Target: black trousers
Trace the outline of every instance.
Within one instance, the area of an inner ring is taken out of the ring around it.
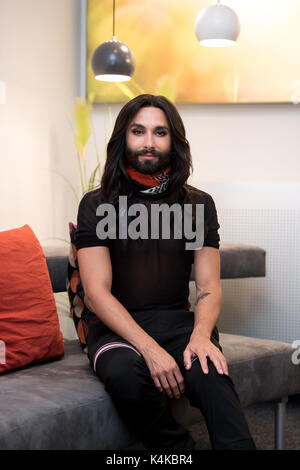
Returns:
[[[140,439],[145,448],[151,450],[194,450],[195,442],[184,427],[175,420],[169,408],[169,398],[157,389],[144,359],[140,353],[127,342],[112,332],[97,338],[97,328],[89,334],[89,356],[91,365],[95,373],[104,384],[106,390],[110,395],[122,419]],[[155,325],[151,331],[151,335],[176,361],[184,378],[185,386],[185,395],[189,400],[191,405],[200,409],[204,417],[213,449],[217,450],[255,450],[255,445],[250,435],[247,423],[237,394],[233,383],[230,377],[224,374],[220,375],[212,362],[208,359],[209,374],[204,374],[202,370],[198,359],[194,360],[190,370],[186,370],[183,363],[183,352],[188,343],[192,329],[193,317],[187,322],[187,312],[178,313],[174,316],[175,328],[162,329],[161,321],[154,323],[149,322],[149,312],[143,316],[138,316],[139,323],[149,330],[146,324]],[[211,339],[218,348],[222,350],[218,342],[218,334],[214,333]]]

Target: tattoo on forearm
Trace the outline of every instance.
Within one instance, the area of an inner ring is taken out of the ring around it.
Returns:
[[[208,292],[206,293],[204,293],[198,296],[195,302],[195,307],[198,303],[200,299],[201,300],[212,293]]]

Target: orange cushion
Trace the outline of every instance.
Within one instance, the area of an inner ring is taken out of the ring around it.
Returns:
[[[56,359],[64,356],[64,347],[51,283],[44,254],[37,238],[32,230],[27,224],[22,227],[6,231],[0,232],[0,340],[1,346],[0,373],[4,373],[10,370],[17,369],[32,363]]]

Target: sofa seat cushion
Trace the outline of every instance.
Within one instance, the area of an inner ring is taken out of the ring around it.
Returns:
[[[300,392],[300,386],[299,365],[293,363],[292,356],[295,350],[290,344],[274,340],[255,338],[243,336],[221,333],[220,340],[224,354],[230,366],[229,372],[233,379],[241,399],[242,405],[247,406],[253,403],[265,401],[277,400],[285,396],[292,395]]]
[[[68,450],[85,449],[112,449],[125,448],[136,441],[121,421],[110,399],[99,379],[92,373],[87,356],[83,353],[78,340],[65,341],[65,357],[58,361],[46,364],[38,364],[0,376],[0,395],[1,409],[0,432],[0,449],[64,449]]]

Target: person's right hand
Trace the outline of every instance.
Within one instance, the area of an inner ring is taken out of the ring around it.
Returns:
[[[178,400],[184,392],[184,379],[176,362],[173,357],[158,345],[143,354],[143,355],[155,384],[160,392],[164,392],[171,398],[176,397]]]

